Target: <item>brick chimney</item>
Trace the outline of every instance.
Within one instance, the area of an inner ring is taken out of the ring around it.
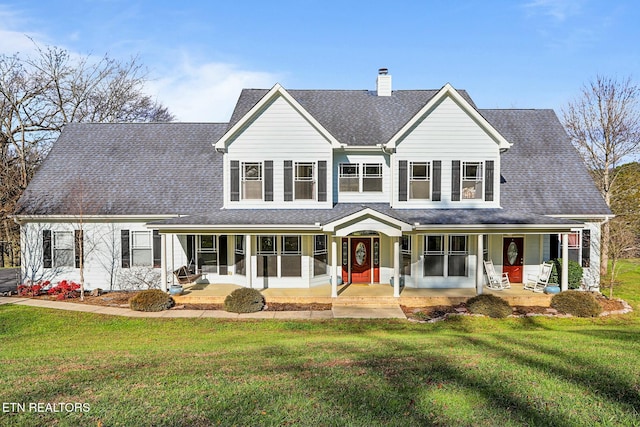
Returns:
[[[378,74],[376,82],[377,96],[391,96],[392,92],[392,84],[391,75],[388,74],[388,68],[381,68],[378,70]]]

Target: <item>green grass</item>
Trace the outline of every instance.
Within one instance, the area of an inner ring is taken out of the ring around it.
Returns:
[[[533,425],[538,426],[640,426],[640,319],[635,313],[606,319],[550,319],[546,318],[500,319],[459,317],[435,324],[419,324],[402,321],[367,321],[345,320],[321,321],[238,321],[207,319],[131,319],[17,306],[0,306],[0,403],[61,402],[87,403],[91,409],[85,413],[0,413],[0,425],[207,426],[211,425],[266,426],[296,425],[331,426],[497,426]],[[640,300],[638,285],[640,262],[631,261],[634,271],[627,272],[615,294],[626,297],[636,308]]]

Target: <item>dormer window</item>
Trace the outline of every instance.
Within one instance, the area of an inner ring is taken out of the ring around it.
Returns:
[[[482,162],[463,162],[462,167],[462,199],[483,199],[483,173]]]
[[[257,199],[262,200],[263,183],[262,168],[262,164],[257,162],[244,162],[242,166],[241,186],[242,190],[242,199],[249,200]]]

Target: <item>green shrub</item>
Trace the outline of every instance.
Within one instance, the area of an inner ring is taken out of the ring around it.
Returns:
[[[554,295],[551,300],[551,307],[554,308],[560,312],[579,317],[594,317],[599,315],[603,310],[601,306],[597,301],[595,297],[592,293],[574,290],[570,290]]]
[[[265,299],[261,292],[256,289],[248,288],[240,288],[235,290],[225,298],[224,305],[225,310],[229,312],[240,313],[249,313],[261,311],[265,305]]]
[[[583,267],[577,262],[569,259],[568,270],[568,289],[579,289],[582,281],[583,275]],[[554,283],[560,285],[560,280],[561,278],[560,273],[562,270],[562,259],[555,259],[550,261],[553,265],[553,269],[550,278],[549,283]]]
[[[166,293],[158,289],[151,289],[149,290],[145,290],[138,293],[129,300],[130,308],[135,311],[154,312],[166,310],[170,308],[174,305],[174,300]]]
[[[512,309],[506,300],[491,294],[482,294],[469,299],[466,303],[467,309],[474,314],[480,314],[495,318],[503,318],[512,314]]]

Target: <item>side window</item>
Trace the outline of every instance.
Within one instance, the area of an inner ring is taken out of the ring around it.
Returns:
[[[483,173],[482,162],[462,162],[462,187],[461,191],[463,199],[483,199],[483,185],[484,177]]]
[[[359,164],[344,163],[339,164],[339,192],[359,192]]]
[[[262,164],[258,162],[243,162],[241,169],[241,192],[243,200],[256,200],[254,199],[262,200],[263,188]]]
[[[363,164],[363,173],[362,192],[382,192],[382,164]]]
[[[430,164],[427,162],[411,162],[409,169],[409,199],[416,200],[429,200],[431,197],[431,181]]]

